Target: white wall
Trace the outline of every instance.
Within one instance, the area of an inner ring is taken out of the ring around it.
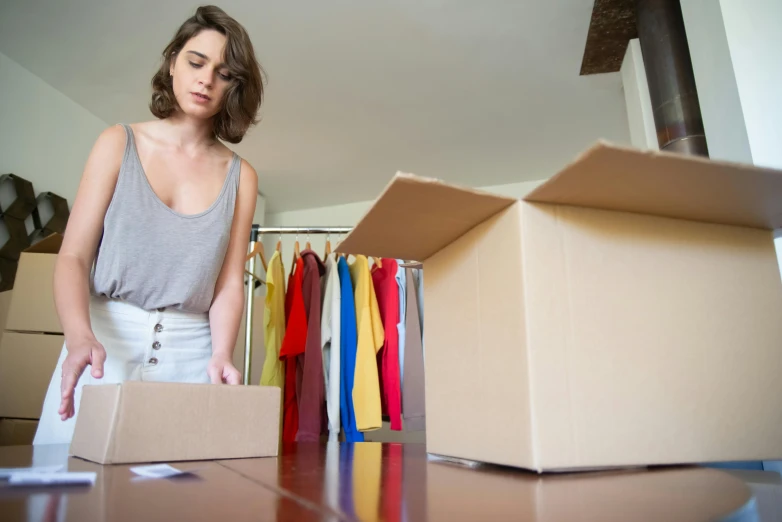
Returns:
[[[0,54],[0,173],[13,173],[31,181],[37,193],[51,191],[73,202],[87,157],[100,132],[109,125],[3,54]]]
[[[681,4],[699,100],[710,158],[751,164],[753,160],[746,126],[745,119],[723,22],[723,14],[718,1],[712,0],[682,0]]]
[[[782,71],[782,32],[778,29],[782,20],[782,0],[720,0],[725,31],[742,106],[746,128],[754,164],[782,169]]]
[[[649,91],[639,39],[634,39],[629,41],[620,72],[621,73],[630,133],[631,143],[634,147],[644,150],[659,150],[659,144],[657,139]]]
[[[776,27],[782,18],[782,2],[775,0],[682,0],[681,4],[710,154],[712,158],[747,163],[782,169],[782,98],[779,93],[782,82],[782,35]],[[777,231],[776,247],[782,274],[782,231]]]

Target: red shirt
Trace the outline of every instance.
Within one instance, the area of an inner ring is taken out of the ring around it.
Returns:
[[[381,401],[383,412],[389,415],[391,430],[402,430],[401,410],[401,392],[399,358],[399,348],[398,325],[400,320],[399,313],[399,296],[396,276],[398,265],[394,259],[381,259],[382,266],[373,268],[372,277],[380,313],[383,323],[385,338],[383,346],[378,354],[378,366],[380,375]]]
[[[306,312],[308,323],[305,347],[306,353],[298,358],[301,362],[300,366],[303,370],[299,398],[299,430],[297,434],[297,441],[304,442],[317,442],[320,437],[322,426],[322,412],[325,402],[325,388],[323,372],[321,337],[321,277],[325,272],[325,267],[316,253],[310,249],[302,251],[301,256],[304,263],[302,281],[302,289],[304,308]]]
[[[286,296],[286,302],[290,294],[290,310],[285,334],[280,351],[280,359],[286,362],[283,410],[283,442],[295,442],[298,429],[299,417],[297,399],[297,356],[304,353],[307,334],[307,319],[303,301],[302,286],[302,278],[304,262],[300,257],[296,262],[294,272],[289,280],[289,284]]]

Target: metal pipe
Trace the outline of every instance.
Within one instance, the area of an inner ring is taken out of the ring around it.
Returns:
[[[342,226],[326,227],[319,227],[307,226],[301,227],[291,226],[269,227],[263,227],[259,225],[253,225],[253,231],[259,234],[332,234],[349,233],[353,227]]]
[[[250,277],[248,277],[246,310],[245,347],[244,360],[243,385],[250,385],[251,369],[252,341],[252,329],[254,302],[255,281]],[[251,234],[248,252],[253,250],[258,239],[258,233],[253,227]],[[248,270],[251,274],[255,274],[256,255],[249,260],[249,265]]]
[[[708,150],[688,44],[679,0],[637,0],[637,27],[649,89],[658,141],[661,150],[708,157]]]

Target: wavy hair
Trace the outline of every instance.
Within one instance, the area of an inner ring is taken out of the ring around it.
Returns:
[[[194,16],[185,21],[162,53],[163,59],[160,67],[152,79],[152,98],[149,106],[152,113],[158,118],[163,119],[172,115],[179,107],[174,94],[172,78],[170,74],[171,63],[189,40],[204,30],[212,29],[226,36],[225,61],[231,77],[231,83],[226,90],[220,111],[214,117],[214,133],[216,138],[232,143],[239,143],[250,127],[260,121],[257,116],[263,99],[264,85],[264,71],[258,62],[250,39],[244,27],[217,6],[199,6]]]

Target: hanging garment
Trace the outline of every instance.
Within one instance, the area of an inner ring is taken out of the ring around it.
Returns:
[[[298,359],[305,351],[307,332],[307,319],[303,301],[302,288],[304,265],[303,259],[299,258],[295,264],[293,273],[289,279],[288,291],[286,297],[289,302],[289,317],[280,352],[280,359],[285,361],[285,377],[283,411],[283,442],[295,442],[299,427],[298,396],[300,392],[298,385]]]
[[[418,304],[416,311],[419,317],[419,323],[421,338],[422,350],[424,354],[424,360],[425,358],[424,327],[424,274],[422,269],[413,269],[413,274],[415,282],[415,290]]]
[[[400,389],[403,384],[404,370],[404,358],[406,335],[406,310],[407,306],[406,299],[406,268],[401,266],[403,260],[397,260],[398,267],[396,275],[397,289],[399,297],[399,320],[397,329],[398,331],[399,358],[400,380]]]
[[[356,312],[353,287],[348,264],[344,258],[338,258],[338,272],[340,284],[340,363],[341,367],[340,380],[340,414],[346,442],[364,442],[364,436],[357,428],[353,399],[354,380],[356,367],[357,341]]]
[[[399,296],[396,278],[398,267],[397,262],[392,259],[383,259],[381,266],[373,267],[372,276],[379,309],[383,324],[384,334],[384,342],[378,356],[382,412],[389,416],[391,430],[401,431],[402,427],[398,332],[399,314]]]
[[[323,363],[323,372],[326,396],[329,437],[330,441],[337,440],[340,432],[340,391],[341,387],[340,374],[340,357],[341,299],[340,282],[338,270],[337,255],[333,253],[326,258],[325,265],[325,274],[323,280],[321,330],[321,344]]]
[[[284,363],[280,361],[280,350],[285,333],[285,278],[284,269],[280,252],[275,251],[267,265],[266,282],[266,295],[264,305],[264,342],[266,353],[261,376],[260,385],[283,387],[285,378]]]
[[[359,254],[350,266],[350,273],[354,288],[357,331],[357,348],[355,378],[352,392],[357,425],[359,431],[368,431],[378,429],[382,426],[381,402],[376,355],[384,343],[384,332],[367,259]]]
[[[412,269],[408,268],[406,276],[407,282],[406,342],[404,366],[404,381],[402,389],[404,420],[405,431],[421,431],[425,429],[425,383],[423,349],[418,311],[419,305]]]
[[[301,254],[304,264],[303,285],[302,289],[304,305],[307,317],[307,333],[304,354],[299,356],[302,370],[301,392],[299,398],[299,428],[296,440],[302,442],[317,442],[320,438],[324,399],[324,384],[323,365],[321,349],[321,277],[325,272],[325,267],[317,254],[312,249],[305,249]]]

